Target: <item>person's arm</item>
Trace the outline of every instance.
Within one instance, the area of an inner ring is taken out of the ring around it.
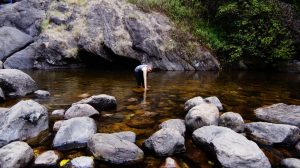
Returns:
[[[143,67],[145,68],[142,68],[144,81],[144,88],[147,89],[147,67]]]

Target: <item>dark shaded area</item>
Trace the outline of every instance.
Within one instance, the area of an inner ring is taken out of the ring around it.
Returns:
[[[14,3],[19,1],[17,0],[0,0],[0,5],[5,4]]]
[[[133,70],[136,66],[140,65],[140,62],[137,60],[126,57],[119,56],[115,54],[109,49],[107,47],[106,52],[106,53],[110,58],[112,60],[108,60],[92,53],[88,52],[84,50],[81,50],[78,55],[80,59],[87,67],[88,68],[92,69],[111,70]]]

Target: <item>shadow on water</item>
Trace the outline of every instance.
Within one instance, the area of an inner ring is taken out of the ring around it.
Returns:
[[[95,118],[98,128],[98,132],[134,131],[137,135],[137,145],[141,147],[144,140],[158,130],[158,125],[165,120],[173,118],[179,118],[183,119],[186,114],[183,110],[183,105],[185,101],[193,97],[198,96],[206,97],[211,96],[217,96],[223,104],[226,111],[231,111],[240,113],[246,122],[257,121],[254,115],[253,110],[264,105],[268,105],[278,103],[295,104],[300,105],[300,74],[269,73],[253,72],[153,72],[149,77],[150,90],[145,93],[136,89],[136,84],[133,72],[126,70],[118,71],[89,69],[91,70],[76,70],[26,71],[38,84],[39,88],[50,91],[51,97],[47,99],[34,99],[47,107],[50,111],[62,108],[66,109],[73,103],[82,99],[82,95],[88,96],[99,94],[107,94],[115,96],[118,102],[118,108],[114,111],[106,111],[102,113],[100,118]],[[191,138],[187,135],[186,142],[187,152],[183,154],[177,155],[175,157],[181,166],[187,165],[190,167],[218,167],[215,159],[202,149],[198,149],[192,142]],[[294,149],[290,148],[260,146],[264,151],[274,166],[278,165],[280,159],[287,157],[299,157]],[[163,163],[164,158],[155,157],[153,154],[146,152],[144,162],[136,167],[158,167]],[[2,104],[2,108],[11,106],[21,99],[16,100],[10,100]],[[85,155],[90,155],[84,150],[74,154],[70,156]],[[101,162],[97,162],[98,167],[115,167]],[[51,148],[51,139],[48,144],[47,148]],[[129,66],[132,70],[136,62]],[[67,153],[66,157],[71,158]],[[26,98],[34,98],[30,96]],[[53,138],[53,132],[51,138]]]

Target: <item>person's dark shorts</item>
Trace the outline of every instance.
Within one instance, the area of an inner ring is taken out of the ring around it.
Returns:
[[[143,71],[137,71],[139,72],[135,72],[135,75],[138,87],[139,86],[143,86],[144,84]]]

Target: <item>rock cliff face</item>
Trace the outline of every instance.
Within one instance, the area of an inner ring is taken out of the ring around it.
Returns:
[[[43,69],[76,66],[81,65],[83,61],[89,57],[97,58],[101,62],[110,62],[113,64],[121,58],[125,58],[143,63],[151,63],[156,68],[163,70],[219,70],[220,66],[218,60],[206,49],[200,45],[193,45],[194,47],[187,47],[181,48],[178,42],[172,37],[175,27],[169,20],[169,19],[161,14],[153,12],[148,13],[141,10],[124,0],[67,0],[61,1],[39,0],[25,0],[13,4],[5,5],[0,10],[0,26],[9,26],[14,27],[34,37],[34,42],[30,47],[35,47],[33,68]],[[128,63],[125,61],[120,64]]]

